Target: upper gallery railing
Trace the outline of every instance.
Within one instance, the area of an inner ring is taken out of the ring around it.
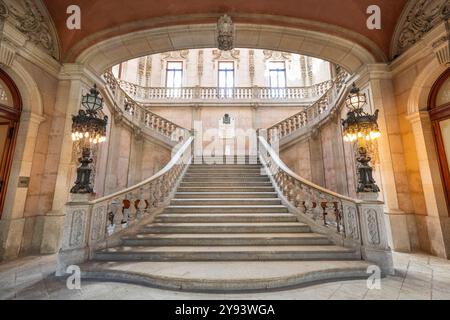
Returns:
[[[328,89],[318,100],[309,107],[290,117],[268,128],[268,133],[269,141],[276,134],[280,139],[291,134],[297,130],[306,126],[315,124],[319,120],[325,117],[333,109],[337,106],[340,99],[342,98],[346,88],[345,85],[349,75],[346,71],[342,70],[337,76],[330,87]]]
[[[190,133],[188,130],[158,115],[153,113],[142,106],[138,103],[123,90],[114,75],[109,71],[102,76],[106,82],[107,88],[120,112],[138,128],[147,129],[174,140],[178,141],[178,137],[181,136],[187,137]]]
[[[235,87],[231,88],[209,87],[185,87],[177,88],[155,87],[144,87],[122,80],[117,80],[121,88],[132,98],[142,104],[158,103],[209,102],[218,102],[222,103],[233,102],[256,102],[299,103],[310,103],[324,94],[332,85],[333,81],[330,80],[307,87],[286,87],[282,88],[264,87]]]
[[[89,201],[86,195],[75,194],[66,205],[65,229],[61,251],[59,257],[60,265],[67,265],[73,258],[73,252],[79,251],[84,252],[84,256],[78,258],[82,261],[95,250],[106,246],[112,235],[121,231],[125,231],[159,208],[167,205],[184,173],[192,160],[192,147],[194,138],[190,136],[184,143],[180,142],[178,150],[164,168],[151,177],[131,187],[101,198]]]
[[[331,236],[350,245],[358,245],[379,250],[388,250],[387,235],[383,218],[383,202],[375,200],[369,200],[365,201],[344,196],[321,187],[297,175],[287,167],[264,137],[259,135],[259,157],[279,192],[290,205],[292,209],[296,211],[308,220],[313,222],[320,228],[324,227]]]

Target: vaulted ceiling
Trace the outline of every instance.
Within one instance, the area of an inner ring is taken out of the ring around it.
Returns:
[[[305,20],[325,23],[340,27],[336,29],[336,35],[358,42],[367,47],[361,39],[357,40],[352,32],[346,32],[346,30],[355,32],[367,38],[388,56],[391,40],[395,27],[404,7],[408,0],[245,0],[229,0],[225,1],[211,0],[65,0],[43,0],[47,7],[57,28],[61,45],[61,53],[64,60],[77,44],[88,39],[96,41],[154,26],[163,26],[190,23],[214,23],[220,14],[226,13],[230,15],[236,23],[250,23],[273,24],[297,27],[305,26]],[[66,27],[67,7],[74,4],[80,5],[82,16],[82,30],[70,30]],[[369,15],[365,12],[370,5],[377,5],[381,8],[382,30],[369,30],[365,24]],[[276,19],[282,16],[296,19],[287,20]],[[71,57],[76,56],[76,52],[71,52]],[[316,31],[320,31],[319,25]]]

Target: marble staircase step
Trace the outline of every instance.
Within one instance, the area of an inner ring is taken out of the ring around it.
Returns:
[[[233,223],[229,222],[223,223],[215,222],[213,223],[154,223],[145,226],[140,229],[140,232],[145,233],[226,233],[277,233],[310,232],[310,227],[305,224],[297,222],[273,222],[269,223],[267,222],[249,223],[251,222],[243,223]]]
[[[135,260],[142,261],[237,261],[255,261],[264,260],[268,261],[279,260],[348,260],[355,259],[357,253],[352,249],[332,245],[310,246],[305,245],[301,246],[291,246],[285,245],[283,246],[168,246],[164,247],[160,246],[123,246],[101,250],[95,253],[94,260],[121,261],[131,261]]]
[[[141,233],[129,236],[123,238],[123,245],[128,246],[218,246],[224,246],[229,245],[233,246],[290,245],[330,245],[331,243],[327,237],[319,234],[308,232],[303,233],[228,233],[212,234],[208,233],[180,234],[163,234]]]
[[[155,221],[156,222],[180,223],[185,222],[189,223],[192,222],[297,222],[297,218],[291,214],[271,214],[269,213],[249,214],[192,214],[170,214],[160,214]]]
[[[164,213],[200,213],[204,212],[209,213],[230,213],[234,212],[245,213],[249,212],[270,213],[287,213],[288,209],[282,205],[210,205],[206,206],[198,205],[169,205],[164,211]]]

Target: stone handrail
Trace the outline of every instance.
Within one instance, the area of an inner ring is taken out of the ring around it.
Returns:
[[[138,128],[142,130],[148,130],[152,133],[156,133],[177,142],[180,136],[187,137],[190,135],[190,131],[148,110],[138,103],[123,90],[110,70],[103,75],[103,77],[107,85],[107,91],[112,97],[115,104],[118,109],[119,113],[125,117],[130,121]]]
[[[302,128],[316,123],[318,119],[326,117],[335,107],[345,91],[345,85],[349,75],[346,71],[342,70],[337,76],[330,87],[326,91],[315,103],[296,114],[268,128],[269,140],[275,135],[280,139],[289,135]]]
[[[219,101],[223,103],[237,101],[245,101],[256,102],[260,101],[273,102],[292,102],[309,103],[321,96],[332,86],[333,81],[330,80],[307,87],[285,87],[281,88],[265,87],[235,87],[231,88],[211,87],[184,87],[178,88],[156,87],[145,87],[122,80],[117,80],[117,82],[126,93],[135,100],[141,103],[164,102],[169,103],[198,101],[203,102],[207,101],[210,102]]]
[[[291,210],[297,212],[299,217],[309,224],[317,226],[317,231],[327,233],[336,242],[342,245],[360,248],[364,258],[380,262],[384,267],[385,261],[378,261],[379,258],[377,252],[390,252],[384,220],[383,202],[372,199],[368,200],[353,199],[336,193],[319,186],[297,175],[286,166],[275,151],[260,132],[259,138],[259,157],[273,183],[276,187],[278,192]]]
[[[93,200],[89,199],[90,195],[71,194],[71,201],[66,204],[65,211],[65,223],[62,247],[59,256],[59,263],[61,268],[69,264],[81,262],[87,259],[96,250],[106,246],[112,237],[116,233],[121,234],[128,229],[160,208],[165,206],[173,195],[181,178],[192,160],[192,147],[194,138],[190,136],[184,143],[180,142],[178,150],[166,166],[153,176],[133,186],[107,196]]]

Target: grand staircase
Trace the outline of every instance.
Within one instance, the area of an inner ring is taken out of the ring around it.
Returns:
[[[223,290],[261,289],[307,283],[312,281],[365,277],[368,263],[362,262],[359,251],[334,245],[326,236],[312,232],[309,226],[299,221],[282,202],[260,163],[249,164],[249,158],[243,158],[244,164],[192,164],[184,176],[171,202],[153,222],[143,226],[134,234],[122,237],[122,245],[95,252],[93,260],[85,269],[88,278],[122,280],[171,288]],[[160,274],[161,268],[169,274]]]

